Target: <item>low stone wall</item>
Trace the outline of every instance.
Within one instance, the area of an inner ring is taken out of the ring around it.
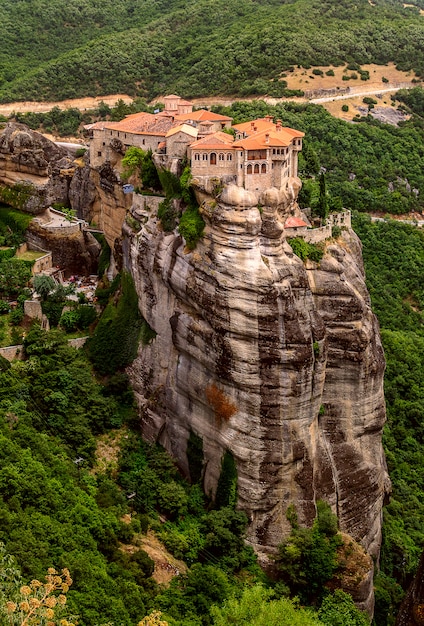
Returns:
[[[73,347],[78,349],[83,347],[88,339],[90,337],[86,336],[84,337],[76,338],[68,340],[69,345]]]
[[[0,355],[9,361],[17,360],[22,360],[24,357],[24,352],[23,345],[18,345],[14,346],[9,346],[0,348]]]
[[[133,203],[132,208],[136,210],[149,211],[153,213],[157,213],[159,206],[166,198],[163,196],[152,196],[134,193],[133,196]]]
[[[15,346],[9,346],[0,348],[0,355],[9,361],[18,360],[24,360],[24,345],[17,345]],[[87,340],[88,336],[84,337],[76,338],[68,340],[69,345],[74,348],[79,349],[83,347]]]
[[[332,236],[332,225],[327,224],[319,228],[311,229],[307,229],[303,235],[302,233],[302,238],[309,243],[315,244],[320,242]]]

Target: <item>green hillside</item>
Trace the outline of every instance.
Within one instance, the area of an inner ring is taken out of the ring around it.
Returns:
[[[284,95],[286,86],[282,75],[293,65],[311,65],[340,64],[347,62],[384,64],[392,60],[401,68],[424,73],[424,20],[416,7],[404,8],[402,3],[394,0],[377,0],[371,4],[366,0],[296,0],[285,2],[278,0],[167,0],[68,0],[4,0],[1,5],[2,43],[0,54],[0,101],[31,99],[59,99],[121,92],[150,98],[163,93],[175,91],[189,97],[222,94],[247,95],[255,94]]]

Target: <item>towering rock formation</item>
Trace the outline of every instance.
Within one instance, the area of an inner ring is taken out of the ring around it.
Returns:
[[[295,503],[301,523],[310,524],[315,516],[315,500],[325,498],[338,514],[341,528],[360,541],[371,555],[378,557],[381,534],[381,508],[389,484],[381,442],[385,411],[382,383],[384,360],[376,319],[372,313],[364,278],[359,240],[349,228],[337,241],[327,240],[325,256],[319,264],[295,257],[283,230],[287,215],[298,212],[295,201],[300,181],[292,179],[287,190],[268,189],[259,196],[232,185],[226,186],[216,200],[200,185],[197,190],[206,224],[205,235],[192,253],[187,250],[180,235],[163,233],[154,211],[133,209],[131,225],[124,225],[123,262],[134,277],[142,314],[158,335],[150,345],[143,347],[129,371],[142,412],[143,435],[166,446],[182,468],[188,474],[187,443],[192,431],[203,441],[205,490],[213,497],[220,473],[222,456],[228,449],[235,459],[238,473],[238,504],[249,516],[248,540],[265,562],[290,528],[285,516],[288,504]]]
[[[53,203],[57,202],[67,204],[69,182],[74,172],[71,166],[73,160],[66,150],[48,139],[41,134],[31,130],[23,124],[17,123],[8,123],[0,133],[0,198],[13,206],[34,214],[40,213]],[[8,189],[7,195],[2,196],[4,186]]]

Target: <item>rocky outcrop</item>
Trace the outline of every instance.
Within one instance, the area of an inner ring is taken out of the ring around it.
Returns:
[[[0,187],[6,187],[8,193],[3,199],[10,204],[31,213],[38,214],[54,202],[67,203],[69,176],[63,173],[68,172],[73,159],[69,157],[67,151],[42,135],[19,123],[8,123],[0,133]]]
[[[62,232],[49,232],[42,228],[42,226],[33,219],[27,231],[26,238],[29,245],[35,249],[40,249],[52,251],[52,265],[64,270],[67,275],[74,274],[89,275],[97,272],[98,263],[101,247],[91,233],[80,230],[71,234],[67,235]]]
[[[302,262],[293,252],[285,237],[284,223],[290,213],[297,214],[296,197],[300,182],[295,178],[285,190],[270,189],[259,195],[231,185],[225,186],[220,196],[213,199],[204,185],[199,196],[206,225],[205,234],[193,252],[188,252],[180,235],[163,233],[154,212],[133,212],[141,227],[124,226],[123,261],[135,279],[142,314],[158,335],[151,344],[142,348],[129,371],[142,412],[143,435],[166,446],[188,475],[187,442],[191,431],[203,439],[205,491],[213,497],[221,469],[221,460],[226,449],[232,452],[238,469],[238,504],[249,516],[248,540],[265,562],[290,528],[285,516],[288,505],[294,502],[301,522],[310,525],[315,515],[315,502],[319,497],[328,501],[339,516],[341,528],[362,544],[371,555],[378,558],[381,536],[381,508],[389,486],[380,434],[386,416],[382,385],[384,362],[378,326],[372,311],[364,279],[359,241],[351,230],[344,231],[338,242],[328,241],[322,263]]]

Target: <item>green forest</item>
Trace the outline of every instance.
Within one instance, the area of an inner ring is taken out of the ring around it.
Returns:
[[[400,69],[413,69],[420,77],[424,72],[424,23],[419,15],[420,0],[414,0],[406,6],[399,0],[343,0],[339,2],[328,0],[189,0],[68,0],[3,0],[0,7],[0,22],[2,26],[2,44],[0,52],[0,101],[31,100],[52,100],[119,93],[152,98],[161,94],[175,92],[190,97],[224,94],[242,96],[266,94],[279,97],[289,94],[284,78],[293,66],[357,64],[395,62]]]

